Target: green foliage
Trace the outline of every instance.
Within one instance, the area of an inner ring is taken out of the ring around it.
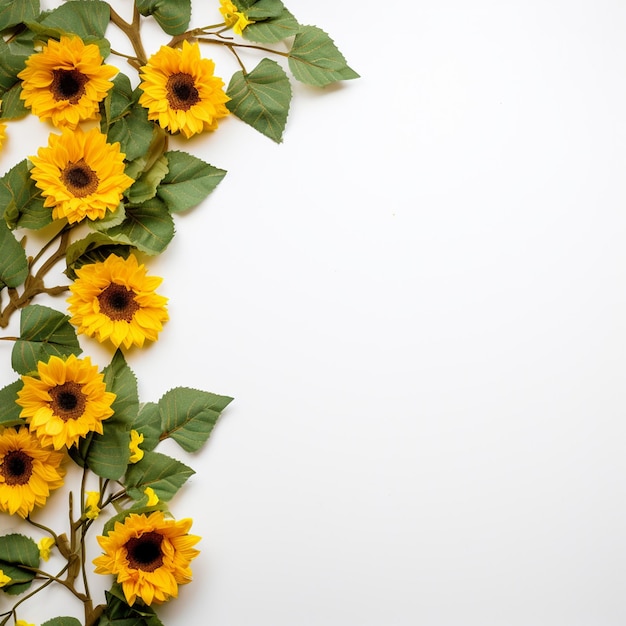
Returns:
[[[5,120],[9,120],[20,119],[24,117],[29,113],[29,109],[25,107],[24,103],[20,96],[22,89],[21,82],[17,82],[2,95],[2,104],[0,117]]]
[[[339,80],[345,80],[359,78],[358,74],[348,66],[344,57],[332,40],[323,30],[314,26],[303,26],[295,37],[292,49],[289,54],[289,66],[295,78],[302,82],[316,86],[324,86]]]
[[[129,162],[145,155],[148,150],[153,139],[154,128],[154,124],[147,119],[147,110],[143,107],[139,105],[134,105],[129,110],[124,112],[123,116],[112,124],[107,133],[107,139],[109,143],[119,142],[121,150]]]
[[[135,464],[129,466],[126,476],[123,482],[126,487],[128,495],[135,500],[141,499],[146,488],[151,487],[161,501],[168,502],[177,493],[180,488],[195,472],[184,463],[160,453],[152,451],[146,451],[143,458]]]
[[[292,94],[289,80],[285,72],[278,63],[267,58],[262,60],[251,73],[236,72],[232,77],[227,90],[227,94],[231,99],[226,105],[230,111],[242,120],[260,132],[277,142],[281,142],[287,119]]]
[[[159,407],[156,403],[150,402],[142,404],[139,409],[138,415],[133,423],[132,428],[144,436],[144,440],[140,446],[143,451],[152,450],[156,447],[160,440],[161,430],[161,420],[159,411]]]
[[[106,606],[96,626],[163,626],[153,609],[139,600],[134,603],[132,607],[128,605],[122,590],[118,584],[114,584],[110,591],[105,591],[106,602]]]
[[[125,205],[121,201],[114,211],[107,211],[104,218],[93,220],[87,220],[88,225],[92,230],[99,231],[105,231],[113,227],[122,224],[126,217]]]
[[[28,275],[28,263],[24,249],[4,221],[0,220],[0,285],[5,285],[11,287],[16,287],[22,284]]]
[[[215,167],[188,153],[177,151],[170,151],[164,154],[168,160],[169,171],[163,179],[157,190],[157,195],[167,206],[170,212],[174,213],[184,211],[197,205],[209,195],[226,175],[226,171]]]
[[[28,57],[24,54],[19,54],[12,52],[8,44],[0,37],[0,95],[2,95],[14,86],[18,81],[17,75],[25,66],[25,62]]]
[[[23,384],[21,380],[18,380],[0,389],[0,427],[7,427],[26,423],[19,416],[22,407],[16,404],[17,396],[18,391],[22,388]]]
[[[238,2],[246,17],[251,20],[263,20],[280,16],[285,7],[281,0],[259,0],[255,2],[250,0],[240,0]]]
[[[292,14],[285,8],[276,16],[248,25],[243,31],[243,37],[248,40],[260,43],[273,43],[281,41],[298,33],[300,29],[300,25]]]
[[[66,267],[65,274],[72,280],[76,279],[76,271],[86,264],[104,261],[109,255],[113,253],[124,258],[127,258],[132,248],[127,245],[119,244],[110,239],[107,235],[98,232],[89,234],[84,238],[79,240],[70,245],[66,253]]]
[[[104,368],[104,380],[107,390],[116,394],[112,407],[114,414],[102,422],[103,426],[103,434],[92,433],[89,437],[80,441],[77,449],[69,450],[72,457],[79,465],[88,467],[100,477],[117,480],[125,473],[129,460],[130,453],[129,446],[129,436],[130,426],[136,416],[138,408],[137,382],[134,374],[127,364],[121,351],[117,350],[110,365]]]
[[[60,33],[72,33],[77,35],[87,42],[103,38],[110,19],[110,8],[106,2],[99,0],[91,0],[87,1],[73,1],[67,2],[47,13],[40,22],[42,26],[55,29]]]
[[[13,533],[0,537],[0,568],[6,576],[11,577],[11,582],[1,589],[7,593],[13,595],[21,593],[27,589],[34,578],[36,573],[23,568],[37,568],[40,560],[39,550],[35,542],[30,538],[20,534]]]
[[[35,18],[40,13],[40,5],[39,0],[0,0],[0,30],[4,30]]]
[[[120,72],[112,79],[113,85],[101,105],[101,131],[106,133],[111,124],[119,120],[128,113],[134,103],[133,92],[129,78],[124,74]]]
[[[20,337],[15,343],[12,353],[12,365],[15,371],[21,374],[26,374],[36,371],[38,362],[42,361],[46,362],[54,355],[63,358],[72,354],[79,355],[82,351],[79,344],[74,327],[69,323],[69,316],[49,307],[36,304],[31,304],[21,310]]]
[[[165,32],[170,35],[179,35],[185,32],[189,25],[191,13],[191,4],[190,0],[135,0],[135,4],[140,13],[145,16],[152,15],[163,30]]]
[[[171,438],[175,441],[186,451],[193,452],[199,450],[209,437],[222,411],[234,399],[229,397],[185,387],[177,387],[164,394],[158,403],[161,422],[161,439]]]
[[[155,197],[157,193],[157,189],[159,185],[168,172],[168,161],[166,156],[161,154],[147,171],[144,171],[127,192],[126,194],[130,203],[139,204]]]
[[[45,214],[47,212],[47,223],[51,222],[51,210],[43,207],[44,201],[30,176],[28,161],[24,159],[8,171],[0,180],[0,207],[4,207],[4,219],[10,228],[23,227],[22,220],[24,213],[28,216],[25,220],[38,224],[43,223]],[[40,216],[36,221],[33,216]]]
[[[41,626],[82,626],[80,621],[73,617],[62,616],[53,618],[41,624]]]
[[[167,246],[174,236],[174,225],[172,217],[164,203],[157,198],[154,198],[136,206],[126,206],[126,218],[123,223],[108,230],[107,234],[112,240],[131,245],[150,255],[161,253]]]

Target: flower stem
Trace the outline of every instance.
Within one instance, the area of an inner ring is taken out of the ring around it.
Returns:
[[[121,30],[126,35],[130,42],[136,55],[135,59],[129,57],[129,64],[136,69],[138,69],[147,63],[147,57],[140,34],[140,24],[141,16],[136,6],[134,8],[132,24],[127,22],[110,6],[110,21]]]

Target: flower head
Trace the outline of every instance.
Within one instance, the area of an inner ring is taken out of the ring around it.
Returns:
[[[100,499],[100,492],[96,491],[87,491],[86,495],[85,510],[85,516],[89,519],[95,519],[98,517],[101,510],[99,507]]]
[[[26,67],[17,75],[22,81],[21,97],[34,114],[43,120],[49,120],[56,126],[74,129],[80,121],[97,118],[99,104],[113,84],[110,80],[118,71],[115,67],[104,65],[98,46],[91,44],[85,45],[78,36],[68,37],[62,36],[58,42],[51,38],[40,52],[33,54],[26,62]]]
[[[11,582],[11,578],[9,576],[5,575],[3,571],[0,568],[0,588],[5,586]]]
[[[50,553],[52,548],[55,544],[55,540],[50,537],[44,537],[38,541],[37,545],[39,550],[40,556],[44,561],[48,561],[50,557]]]
[[[47,363],[39,361],[38,366],[38,378],[22,375],[23,387],[18,393],[17,404],[22,407],[20,416],[28,421],[31,431],[35,433],[44,446],[52,445],[56,450],[76,444],[81,437],[85,437],[90,432],[103,433],[102,421],[113,415],[112,404],[116,397],[115,393],[107,392],[103,377],[96,366],[92,365],[89,357],[78,359],[75,355],[71,355],[65,360],[53,355]]]
[[[36,506],[43,506],[51,492],[62,485],[65,471],[61,464],[65,455],[43,447],[37,437],[26,428],[6,428],[0,431],[0,510],[25,518]]]
[[[141,68],[142,82],[139,87],[143,92],[138,102],[148,109],[148,116],[150,120],[158,121],[161,127],[175,133],[180,131],[188,138],[195,134],[217,128],[217,120],[229,114],[225,104],[229,99],[223,90],[224,84],[221,78],[214,76],[214,61],[201,58],[198,43],[191,44],[185,40],[180,50],[163,45],[148,61],[147,65]]]
[[[160,277],[146,275],[147,271],[143,264],[139,264],[135,256],[131,254],[127,259],[112,254],[104,261],[85,265],[76,271],[78,277],[70,287],[71,295],[68,299],[71,323],[77,326],[78,332],[97,338],[99,342],[111,341],[116,348],[123,344],[127,349],[133,345],[142,347],[146,339],[154,342],[168,317],[166,308],[167,298],[158,295],[155,291],[162,281]]]
[[[144,455],[144,451],[138,446],[144,441],[144,435],[135,430],[131,430],[131,439],[129,443],[130,452],[131,452],[129,459],[130,463],[136,463],[142,459]]]
[[[29,623],[24,620],[23,620],[20,619],[15,622],[15,626],[35,626],[34,624],[30,623]]]
[[[226,26],[231,27],[236,34],[241,36],[244,29],[249,25],[254,23],[254,21],[248,19],[244,13],[239,11],[235,5],[229,0],[220,0],[221,5],[219,11],[224,17]]]
[[[94,220],[104,218],[107,212],[117,208],[124,192],[134,181],[124,173],[124,154],[120,152],[120,143],[107,144],[105,135],[95,128],[85,133],[79,128],[74,131],[64,130],[61,135],[50,134],[48,146],[40,148],[37,156],[29,157],[34,165],[30,173],[45,199],[44,207],[53,207],[52,215],[54,219],[67,218],[71,224],[87,218]]]
[[[162,512],[153,512],[147,516],[143,514],[131,514],[125,518],[123,523],[116,522],[112,531],[106,536],[96,538],[104,551],[103,555],[94,559],[95,572],[101,574],[114,574],[123,589],[128,604],[132,606],[138,597],[146,604],[161,603],[177,596],[178,586],[190,582],[192,577],[190,563],[200,552],[193,547],[201,538],[188,533],[192,523],[191,519],[176,521],[172,519],[165,519]]]
[[[159,503],[159,498],[155,491],[151,487],[147,487],[144,491],[144,493],[147,497],[147,501],[146,505],[150,507],[155,505]]]

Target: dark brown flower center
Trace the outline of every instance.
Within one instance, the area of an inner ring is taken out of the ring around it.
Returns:
[[[130,539],[126,542],[125,547],[130,568],[151,572],[155,570],[163,564],[163,554],[161,550],[161,544],[164,537],[157,532],[152,531],[144,533],[139,537]]]
[[[101,311],[113,321],[118,321],[122,320],[128,322],[132,321],[134,314],[141,307],[135,300],[136,293],[122,285],[115,283],[111,283],[107,288],[102,291],[98,297]]]
[[[82,384],[71,381],[52,387],[48,392],[52,399],[50,405],[54,414],[59,417],[64,421],[80,418],[84,413],[87,401],[87,397],[82,391]]]
[[[182,110],[186,111],[196,104],[200,101],[199,93],[195,85],[193,77],[186,73],[179,72],[170,76],[166,85],[167,95],[167,99],[171,108],[177,110]]]
[[[0,467],[0,472],[5,480],[5,484],[12,486],[22,485],[28,483],[33,471],[33,459],[21,450],[13,450],[6,453]]]
[[[76,104],[85,93],[85,85],[89,80],[87,76],[75,69],[70,70],[56,69],[53,72],[53,80],[50,86],[51,91],[55,100],[67,100],[72,104]]]
[[[76,197],[83,198],[93,193],[98,189],[99,180],[95,171],[91,169],[84,159],[81,159],[75,163],[70,162],[61,172],[61,180],[67,189]]]

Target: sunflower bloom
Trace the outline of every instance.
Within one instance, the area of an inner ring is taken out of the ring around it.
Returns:
[[[5,428],[0,433],[0,510],[25,518],[36,506],[43,506],[52,491],[62,486],[65,471],[61,464],[65,455],[43,447],[37,437],[26,428]]]
[[[86,44],[77,36],[70,37],[62,36],[59,42],[50,39],[40,52],[33,54],[26,62],[26,68],[17,75],[22,81],[21,98],[25,101],[25,105],[42,120],[49,120],[57,127],[76,128],[80,121],[95,119],[98,115],[99,105],[113,85],[110,79],[119,71],[115,67],[103,64],[103,59],[96,44]]]
[[[237,7],[229,0],[220,0],[220,6],[219,10],[225,20],[225,25],[228,27],[232,27],[234,33],[241,36],[244,29],[249,25],[254,23],[254,21],[248,19],[243,12],[238,11]]]
[[[47,363],[40,361],[38,365],[38,377],[22,376],[24,386],[18,393],[17,404],[22,407],[20,417],[25,418],[29,425],[31,431],[35,433],[44,446],[53,446],[56,450],[76,444],[80,438],[92,432],[103,434],[102,421],[113,415],[112,404],[116,397],[115,393],[107,392],[103,377],[96,366],[92,365],[89,357],[78,359],[75,355],[71,355],[65,360],[53,355]]]
[[[104,261],[85,265],[76,271],[78,277],[70,287],[71,295],[68,299],[71,322],[77,327],[77,331],[96,338],[101,342],[110,341],[116,348],[123,344],[127,349],[133,345],[142,347],[146,339],[154,342],[168,317],[166,308],[167,298],[158,295],[155,291],[162,281],[161,277],[147,276],[146,265],[140,264],[132,253],[127,259],[112,254]]]
[[[52,215],[54,219],[67,218],[71,224],[87,218],[94,220],[104,218],[107,212],[117,208],[122,198],[123,193],[134,181],[124,173],[124,153],[120,152],[120,143],[107,144],[105,135],[95,128],[85,133],[79,128],[74,131],[64,130],[61,135],[50,134],[48,146],[40,148],[37,156],[29,157],[34,166],[29,174],[45,198],[44,207],[53,207]]]
[[[221,78],[214,76],[215,65],[213,60],[201,58],[199,45],[184,41],[181,49],[176,49],[163,45],[148,61],[147,65],[142,67],[140,75],[143,82],[139,86],[143,93],[138,102],[148,110],[148,116],[150,120],[158,121],[161,127],[173,133],[181,132],[188,138],[195,134],[216,129],[218,119],[226,116],[229,112],[225,105],[229,98],[223,90],[224,84]]]
[[[177,596],[178,586],[190,582],[192,577],[190,563],[200,552],[193,547],[201,538],[188,533],[192,523],[192,519],[185,519],[178,522],[172,519],[165,519],[162,512],[154,512],[147,515],[130,514],[122,523],[116,522],[112,531],[106,536],[96,537],[104,553],[93,561],[96,566],[95,572],[99,574],[113,574],[123,589],[128,604],[132,606],[138,597],[146,604],[161,603]]]
[[[0,568],[0,588],[5,586],[11,582],[11,578],[9,576],[5,575],[3,571]]]
[[[136,463],[142,459],[144,455],[144,451],[138,446],[144,441],[144,435],[135,430],[131,430],[131,439],[129,443],[130,455],[129,462],[133,464]]]
[[[45,561],[49,560],[52,547],[55,545],[55,540],[50,537],[44,537],[38,541],[37,545],[39,550],[40,558]]]
[[[159,503],[159,498],[155,491],[152,488],[148,487],[144,490],[144,495],[148,496],[147,497],[147,501],[146,505],[150,507],[155,505]]]

